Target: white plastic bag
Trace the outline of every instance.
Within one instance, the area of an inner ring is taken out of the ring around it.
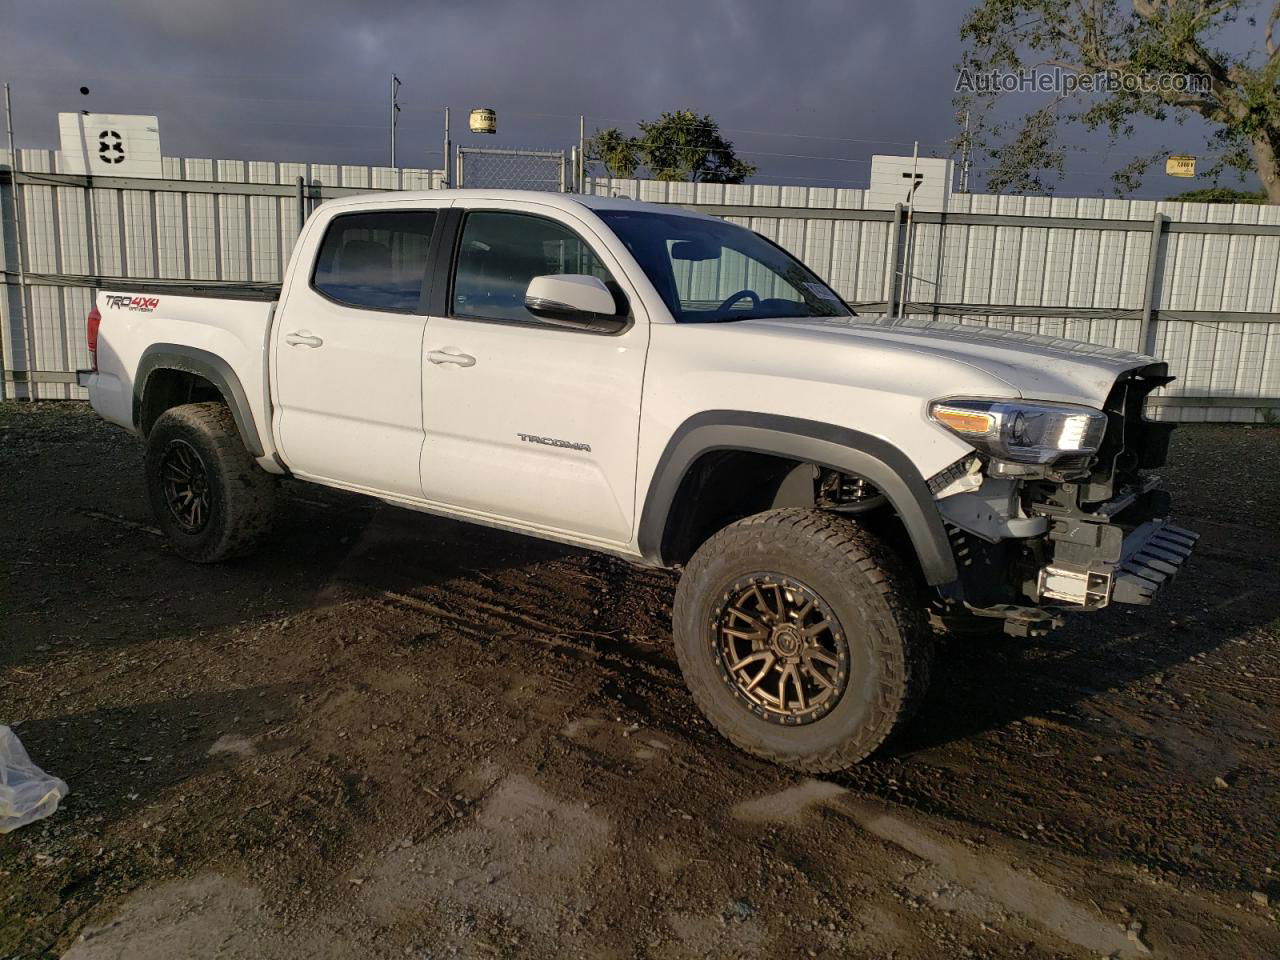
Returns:
[[[32,762],[17,736],[8,726],[0,725],[0,834],[6,833],[33,821],[47,817],[55,811],[60,801],[69,791],[64,781],[46,774]]]

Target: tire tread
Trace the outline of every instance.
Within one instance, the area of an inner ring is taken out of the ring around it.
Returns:
[[[879,626],[875,633],[876,652],[885,675],[873,705],[872,719],[858,733],[828,750],[800,756],[775,752],[730,726],[711,721],[738,748],[789,768],[811,773],[826,773],[846,769],[876,752],[915,712],[928,688],[933,644],[923,605],[901,558],[880,539],[847,518],[812,508],[784,508],[753,515],[724,527],[700,547],[686,567],[677,592],[675,623],[682,623],[681,611],[696,600],[692,594],[717,556],[742,542],[757,541],[764,533],[776,544],[804,552],[817,550],[854,584],[860,579],[873,593],[868,604],[854,590],[854,600]],[[698,681],[696,672],[690,669],[683,643],[676,642],[677,655],[695,701],[705,716],[712,719],[711,698],[721,693]]]
[[[165,411],[152,428],[153,436],[167,420],[199,433],[211,444],[224,476],[225,505],[229,516],[221,537],[201,548],[198,554],[183,554],[195,562],[210,563],[244,556],[252,552],[270,532],[275,511],[275,479],[259,467],[244,445],[231,410],[224,402],[210,401],[177,406]]]

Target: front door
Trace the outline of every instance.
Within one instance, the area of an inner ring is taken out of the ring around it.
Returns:
[[[494,201],[463,215],[447,316],[431,316],[427,324],[422,375],[426,440],[422,458],[422,487],[427,500],[552,531],[564,530],[619,544],[630,540],[634,516],[636,456],[648,324],[617,263],[584,221],[549,206],[544,215],[531,215],[527,201],[518,205]],[[629,313],[631,321],[620,333],[606,334],[550,326],[524,308],[524,292],[533,276],[566,273],[596,274],[614,290],[620,314]]]
[[[287,464],[298,475],[374,491],[420,498],[419,463],[423,441],[421,372],[428,266],[439,211],[418,207],[335,214],[323,229],[309,283],[296,276],[275,324],[274,398],[277,436]]]

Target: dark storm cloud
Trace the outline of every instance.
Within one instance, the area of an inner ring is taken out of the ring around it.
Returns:
[[[924,141],[926,153],[954,133],[950,107],[962,4],[909,0],[894,3],[827,0],[610,3],[496,1],[339,3],[332,0],[200,0],[128,0],[107,6],[54,1],[11,9],[0,26],[0,64],[14,88],[16,123],[22,145],[56,146],[56,112],[75,109],[158,114],[167,155],[378,163],[387,161],[386,92],[391,70],[403,79],[399,155],[401,164],[438,164],[442,108],[452,106],[458,131],[470,106],[493,106],[499,113],[499,144],[558,148],[576,141],[577,114],[586,113],[589,129],[615,124],[626,128],[665,109],[690,108],[715,116],[762,173],[865,182],[870,152],[909,152],[911,139]],[[858,162],[801,160],[776,154],[850,158]],[[76,93],[82,83],[93,88],[87,99]]]

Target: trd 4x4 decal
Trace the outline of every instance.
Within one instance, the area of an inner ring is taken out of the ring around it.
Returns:
[[[158,307],[160,301],[158,297],[153,297],[109,295],[105,298],[108,307],[116,309],[125,309],[136,312],[151,312]]]

